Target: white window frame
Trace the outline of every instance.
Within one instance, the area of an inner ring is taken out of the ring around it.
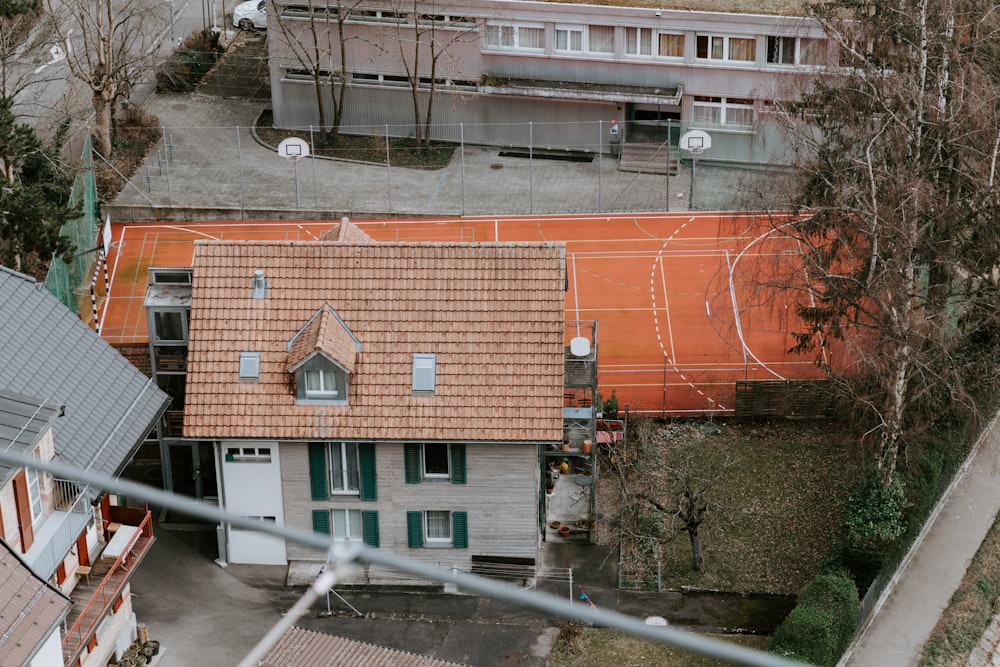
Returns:
[[[718,98],[714,97],[707,99],[695,99],[693,106],[694,115],[692,125],[734,128],[744,130],[752,128],[754,107],[752,100],[742,100],[735,98]],[[699,110],[709,109],[713,110],[714,119],[708,120],[699,117]],[[741,122],[733,120],[737,112],[744,113],[749,112],[749,122]]]
[[[329,442],[328,447],[329,464],[328,470],[330,495],[343,495],[356,496],[360,495],[360,469],[357,443],[345,442]],[[353,463],[351,459],[353,450]]]
[[[584,45],[586,53],[604,57],[613,56],[614,52],[615,39],[613,26],[598,24],[586,25]],[[597,50],[595,43],[596,40],[591,39],[591,33],[596,29],[610,30],[610,40],[607,46],[607,50]]]
[[[756,54],[756,38],[751,36],[747,36],[725,35],[713,33],[696,33],[695,55],[697,59],[703,61],[725,62],[732,63],[751,64],[755,62]],[[753,51],[749,60],[732,58],[731,40],[749,40],[754,42]],[[698,41],[703,38],[706,39],[708,47],[705,56],[698,55]],[[721,56],[717,57],[713,56],[716,40],[722,40],[722,51]]]
[[[677,32],[664,31],[656,33],[654,43],[654,58],[677,61],[683,59],[686,42],[686,34]],[[662,37],[680,37],[681,53],[676,55],[664,55],[660,53],[660,42]]]
[[[363,531],[362,513],[360,509],[331,509],[330,524],[331,535],[334,541],[341,542],[363,542]]]
[[[154,330],[151,334],[155,337],[154,344],[166,343],[171,344],[186,343],[188,335],[188,319],[187,314],[184,310],[176,309],[157,309],[153,311],[153,322]],[[160,336],[163,331],[158,320],[161,316],[168,316],[172,318],[177,317],[180,325],[180,338],[167,338]]]
[[[303,369],[304,393],[305,397],[311,399],[336,399],[340,398],[336,385],[335,371],[331,369],[314,368],[312,369]],[[310,387],[310,378],[318,378],[319,388],[314,389]],[[333,386],[328,388],[328,384]]]
[[[436,389],[436,353],[413,353],[412,388],[413,392],[426,393],[433,393]]]
[[[483,38],[486,50],[518,51],[540,53],[545,51],[545,23],[495,22],[490,21],[485,25]],[[521,30],[541,31],[541,46],[526,46],[521,34]],[[490,39],[492,34],[498,35],[499,39],[492,43]],[[504,38],[505,30],[509,31],[509,44]]]
[[[658,34],[653,28],[631,27],[626,27],[624,33],[624,50],[626,57],[633,58],[650,58],[654,57],[655,50],[654,45],[658,44]],[[643,35],[648,35],[647,51],[643,51]]]
[[[25,467],[26,479],[26,483],[32,522],[33,526],[37,525],[40,520],[43,516],[43,507],[41,491],[41,476],[37,468]],[[39,460],[38,453],[32,450],[32,460]]]
[[[587,52],[587,26],[580,24],[556,24],[554,34],[554,53],[561,54],[577,54],[581,55]],[[566,45],[564,49],[559,46],[561,33],[564,33],[566,38]],[[574,35],[577,35],[579,40],[579,48],[573,48],[572,44]]]
[[[767,43],[766,64],[770,67],[778,67],[782,68],[799,67],[824,67],[823,56],[827,48],[826,39],[818,37],[815,38],[767,35]],[[784,56],[786,52],[786,46],[791,49],[791,62],[786,62],[782,59],[772,60],[771,40],[778,40],[780,45],[780,55]],[[818,62],[808,62],[806,57],[811,54]]]
[[[272,451],[271,447],[253,447],[242,446],[238,447],[226,447],[226,457],[232,462],[270,463],[272,460]]]
[[[446,544],[453,544],[452,515],[451,511],[441,510],[424,510],[424,529],[425,541],[429,544],[441,545]],[[431,524],[432,514],[435,519],[439,520],[443,519],[443,527],[447,534],[447,537],[435,536],[431,534],[438,531],[431,531]]]
[[[450,445],[446,443],[424,443],[421,449],[421,472],[424,479],[437,479],[450,480],[452,472],[451,467],[451,456]],[[444,448],[445,454],[445,472],[431,472],[428,470],[427,447]]]

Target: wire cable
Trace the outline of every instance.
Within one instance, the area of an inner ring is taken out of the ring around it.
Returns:
[[[52,461],[41,462],[17,453],[0,450],[0,462],[44,471],[58,478],[75,480],[100,488],[143,499],[151,503],[214,522],[226,523],[293,541],[329,552],[335,571],[339,572],[357,562],[377,564],[428,580],[455,584],[463,589],[559,617],[622,631],[643,638],[676,646],[681,649],[735,663],[758,667],[794,667],[803,664],[777,656],[676,628],[646,625],[643,621],[615,611],[571,604],[563,598],[540,592],[516,588],[464,572],[443,569],[378,549],[360,545],[345,550],[329,536],[300,529],[242,516],[217,507],[192,503],[174,494],[145,485]]]

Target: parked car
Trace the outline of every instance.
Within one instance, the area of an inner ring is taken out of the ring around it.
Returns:
[[[239,4],[234,8],[233,15],[233,25],[243,30],[266,29],[267,24],[266,15],[266,0],[249,0]]]

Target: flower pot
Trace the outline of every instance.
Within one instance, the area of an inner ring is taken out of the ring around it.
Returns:
[[[567,538],[570,534],[571,530],[570,526],[566,525],[561,525],[559,528],[559,535],[563,538]]]
[[[588,439],[583,441],[582,450],[584,454],[590,454],[592,450],[592,441]]]
[[[561,522],[557,520],[554,520],[549,522],[549,527],[553,529],[554,530],[558,530],[561,526]]]
[[[568,441],[564,441],[561,447],[561,451],[566,452],[568,452],[570,448],[569,442]]]

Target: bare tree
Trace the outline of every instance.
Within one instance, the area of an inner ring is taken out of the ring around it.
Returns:
[[[275,20],[285,45],[304,72],[310,76],[314,87],[320,130],[324,142],[328,143],[338,134],[342,122],[349,78],[347,44],[349,38],[345,30],[345,23],[361,1],[316,4],[311,0],[303,2],[291,2],[275,3]],[[329,122],[327,115],[327,88],[332,105],[333,119]]]
[[[668,475],[672,496],[672,503],[668,504],[645,493],[639,493],[638,497],[647,502],[670,519],[670,525],[681,531],[685,531],[689,537],[692,553],[692,567],[698,573],[704,572],[704,561],[699,532],[700,527],[710,513],[720,508],[710,501],[711,494],[721,483],[726,474],[735,462],[727,456],[721,465],[707,471],[696,463],[693,453],[674,450],[670,454],[671,460],[662,466]]]
[[[66,59],[71,75],[85,84],[90,89],[94,118],[95,148],[107,158],[111,150],[114,113],[117,102],[128,93],[140,75],[152,71],[153,58],[167,25],[163,7],[140,0],[46,0],[53,28],[62,42],[68,45]]]
[[[414,121],[414,137],[418,148],[429,143],[433,119],[435,96],[439,85],[459,77],[459,60],[454,52],[462,44],[477,41],[479,37],[475,19],[465,15],[460,7],[446,3],[417,0],[402,0],[393,10],[395,22],[393,39],[399,50],[399,56],[409,84]],[[421,96],[426,100],[422,108]]]
[[[796,335],[798,351],[818,351],[835,338],[846,342],[850,364],[830,371],[839,375],[867,422],[866,436],[873,441],[873,466],[888,486],[909,441],[936,424],[974,409],[976,395],[997,385],[1000,322],[996,314],[1000,283],[1000,193],[996,176],[1000,142],[1000,14],[992,0],[905,0],[901,2],[834,0],[809,7],[840,51],[840,64],[828,68],[784,118],[803,160],[792,205],[804,215],[799,223],[781,227],[801,248],[802,265],[786,275],[788,287],[802,292],[798,313],[806,325]]]

